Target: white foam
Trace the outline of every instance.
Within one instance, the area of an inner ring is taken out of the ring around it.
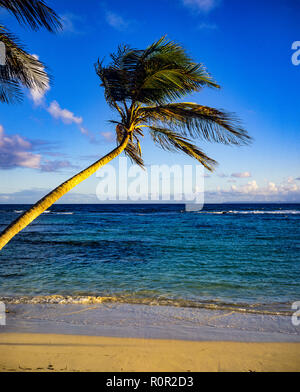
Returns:
[[[285,214],[283,215],[296,214],[294,215],[300,214],[300,211],[298,210],[281,210],[267,211],[259,210],[245,211],[233,210],[230,210],[226,211],[200,211],[197,213],[212,214]]]

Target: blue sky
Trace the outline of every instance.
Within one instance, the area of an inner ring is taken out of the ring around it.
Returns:
[[[93,65],[99,58],[107,57],[123,42],[137,48],[144,48],[165,34],[172,40],[182,43],[195,60],[203,63],[222,87],[220,91],[206,90],[185,99],[237,113],[254,141],[247,147],[231,147],[203,142],[198,143],[205,152],[219,162],[216,171],[205,178],[205,202],[252,201],[279,201],[300,202],[299,99],[300,66],[293,65],[291,58],[293,54],[292,43],[300,40],[299,22],[300,0],[251,0],[156,0],[150,1],[49,0],[48,4],[63,18],[64,32],[52,34],[42,30],[35,32],[19,26],[12,16],[0,11],[0,22],[4,24],[22,40],[29,53],[37,55],[47,66],[53,78],[51,85],[43,97],[34,91],[26,91],[22,105],[0,105],[0,203],[32,203],[66,179],[111,150],[115,145],[112,126],[107,120],[116,117],[107,106]],[[152,144],[151,140],[145,136],[142,146],[145,164],[198,164],[187,157],[162,151]],[[97,202],[95,192],[99,179],[93,176],[63,198],[60,202]]]

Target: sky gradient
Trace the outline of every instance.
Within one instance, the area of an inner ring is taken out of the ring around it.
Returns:
[[[77,0],[47,0],[48,4],[62,17],[64,30],[56,35],[42,30],[36,32],[20,27],[13,17],[1,10],[0,21],[20,38],[29,52],[45,63],[52,77],[48,91],[43,96],[36,91],[25,91],[24,101],[17,105],[0,104],[0,203],[33,203],[62,182],[114,148],[115,144],[114,128],[107,120],[115,118],[105,101],[94,66],[98,58],[107,58],[120,44],[127,43],[136,48],[144,48],[165,34],[170,39],[181,43],[195,60],[204,64],[223,89],[215,91],[207,89],[184,99],[236,113],[253,139],[253,144],[245,147],[227,146],[198,141],[198,145],[219,164],[214,173],[205,177],[205,202],[269,201],[284,202],[300,202],[299,99],[300,66],[292,64],[292,43],[300,40],[299,22],[300,0],[247,1],[233,0],[197,0],[111,1],[91,0],[84,2]],[[190,158],[158,149],[146,136],[141,143],[145,164],[198,164]],[[99,179],[93,176],[62,198],[60,202],[81,203],[97,202],[95,194]]]

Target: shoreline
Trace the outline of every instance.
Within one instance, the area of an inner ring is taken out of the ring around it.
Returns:
[[[135,304],[113,303],[79,304],[42,304],[8,304],[6,308],[6,326],[0,326],[0,334],[5,333],[37,333],[90,336],[101,336],[125,338],[139,338],[196,341],[226,341],[249,342],[300,342],[300,327],[294,326],[290,316],[244,313],[231,310],[188,308],[165,306]]]
[[[155,297],[143,297],[115,295],[99,296],[91,294],[83,295],[70,295],[52,294],[50,295],[34,295],[0,296],[0,301],[8,305],[37,305],[41,304],[76,305],[116,304],[133,305],[160,306],[166,306],[180,308],[189,308],[224,311],[232,311],[242,313],[282,316],[292,316],[291,303],[289,302],[284,303],[280,302],[274,303],[245,303],[205,300],[199,301],[179,298]]]
[[[110,372],[194,372],[204,371],[219,372],[233,371],[252,372],[267,371],[271,372],[288,371],[300,372],[300,343],[252,343],[230,342],[195,342],[183,341],[105,337],[59,335],[51,334],[30,334],[2,333],[0,337],[0,372],[66,372],[87,371]]]
[[[290,317],[286,316],[262,315],[216,310],[110,303],[100,304],[8,304],[6,316],[6,326],[0,326],[0,372],[76,372],[80,371],[111,372],[195,372],[205,371],[216,372],[223,371],[260,372],[264,371],[275,372],[286,371],[300,372],[300,328],[292,325]]]

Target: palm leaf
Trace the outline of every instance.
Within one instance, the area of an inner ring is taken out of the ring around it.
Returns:
[[[153,139],[160,147],[173,151],[181,151],[196,159],[211,171],[217,162],[203,153],[190,139],[201,138],[208,141],[226,144],[242,145],[250,143],[251,139],[248,134],[234,114],[190,102],[175,103],[178,99],[187,94],[199,91],[205,87],[220,88],[207,71],[203,64],[194,62],[181,45],[180,45],[163,37],[143,50],[139,50],[128,46],[119,46],[118,50],[110,56],[112,61],[107,65],[103,65],[103,61],[96,64],[96,71],[105,90],[105,97],[111,107],[118,110],[121,119],[113,122],[117,124],[117,140],[119,144],[127,132],[131,132],[131,137],[125,152],[135,163],[142,165],[139,137],[144,135],[141,130],[144,126],[149,129]]]
[[[212,141],[225,144],[232,144],[237,145],[249,143],[251,139],[245,130],[241,127],[240,122],[236,119],[234,115],[221,110],[216,109],[194,103],[188,103],[184,102],[171,104],[140,108],[138,115],[151,125],[155,125],[164,123],[174,128],[184,136],[189,136],[193,138],[199,137],[208,141]]]
[[[41,27],[45,27],[48,31],[53,32],[58,29],[61,29],[62,27],[59,16],[49,7],[45,3],[44,1],[38,0],[0,0],[0,6],[6,9],[17,18],[18,22],[30,26],[33,30],[37,30]]]
[[[21,89],[18,83],[14,81],[10,80],[0,80],[0,102],[9,104],[16,103],[20,102],[22,99],[22,94]]]
[[[137,87],[136,99],[140,102],[147,103],[153,102],[160,103],[170,100],[180,98],[186,94],[201,90],[205,86],[218,88],[219,87],[206,70],[203,64],[198,64],[192,61],[183,48],[178,44],[172,41],[167,41],[165,37],[162,38],[145,50],[145,54],[142,58],[139,65],[142,69],[144,73],[144,79]]]
[[[156,127],[150,126],[150,134],[154,142],[159,145],[163,149],[169,151],[177,151],[183,152],[191,157],[196,159],[206,168],[210,171],[212,171],[217,162],[209,157],[188,139],[179,134],[168,129]]]
[[[36,58],[25,51],[21,46],[16,37],[11,34],[0,25],[0,40],[6,45],[6,65],[1,67],[0,68],[0,80],[2,91],[16,92],[17,96],[21,96],[21,90],[17,88],[17,84],[21,84],[26,87],[40,91],[44,91],[49,85],[49,77],[45,69],[45,65]],[[4,102],[8,102],[4,94],[2,97]]]
[[[179,45],[162,37],[161,39],[144,50],[133,49],[127,46],[119,47],[117,52],[111,55],[112,62],[106,67],[98,61],[96,65],[96,71],[101,80],[105,90],[105,95],[109,98],[109,102],[119,102],[129,100],[134,103],[154,104],[152,103],[162,104],[174,99],[178,99],[186,94],[201,90],[204,86],[215,87],[219,87],[213,80],[202,64],[198,64],[192,61],[183,48]]]
[[[108,104],[113,108],[117,109],[123,120],[124,120],[125,116],[124,112],[116,102],[123,101],[126,97],[126,89],[124,85],[126,82],[126,78],[122,77],[121,73],[117,69],[111,68],[107,68],[103,67],[103,61],[98,60],[98,61],[95,65],[95,70],[101,81],[101,86],[104,87],[104,92],[105,98]]]

